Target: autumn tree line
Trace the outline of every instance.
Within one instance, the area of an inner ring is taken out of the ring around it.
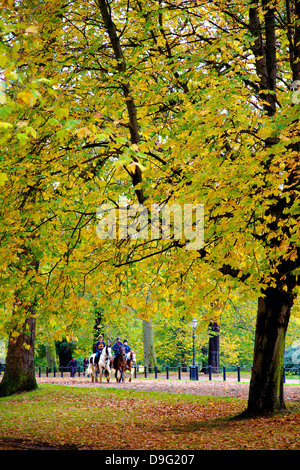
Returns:
[[[179,317],[168,317],[158,312],[152,319],[151,323],[153,335],[153,348],[152,355],[144,355],[144,351],[148,349],[144,347],[143,320],[139,319],[134,311],[127,311],[125,315],[114,320],[99,307],[89,312],[86,324],[81,326],[79,322],[70,334],[60,340],[49,339],[47,343],[38,328],[37,331],[35,361],[36,366],[60,367],[66,367],[72,356],[76,357],[78,363],[82,366],[84,358],[89,356],[94,351],[99,332],[103,335],[105,342],[112,345],[117,335],[121,336],[122,341],[126,339],[129,345],[136,353],[136,360],[138,364],[145,365],[150,369],[154,366],[167,366],[175,368],[179,366],[186,370],[192,364],[193,350],[192,331],[191,322],[183,315]],[[215,322],[199,321],[195,333],[195,360],[200,370],[205,371],[207,366],[211,365],[215,369],[216,365],[239,366],[251,368],[252,362],[255,326],[255,303],[251,305],[242,305],[232,303],[222,313],[219,318],[219,324]],[[298,332],[297,323],[292,328],[293,333]],[[294,336],[290,335],[288,343],[290,345]],[[200,319],[204,313],[200,312]],[[216,355],[213,362],[212,355]]]
[[[285,408],[282,372],[286,336],[291,313],[297,315],[299,260],[299,109],[297,90],[300,75],[300,2],[296,0],[249,0],[232,4],[224,1],[103,0],[39,2],[5,0],[2,4],[0,18],[1,80],[0,97],[1,185],[0,203],[1,329],[9,336],[6,369],[0,387],[1,396],[35,388],[34,349],[37,329],[50,339],[61,338],[79,322],[83,322],[96,297],[114,321],[134,311],[143,324],[144,333],[151,337],[154,317],[158,314],[174,319],[183,314],[190,321],[195,314],[208,324],[216,320],[216,304],[220,310],[237,294],[242,305],[252,301],[257,304],[252,374],[246,416],[259,415]],[[187,239],[174,236],[142,239],[137,236],[100,239],[96,236],[97,208],[107,202],[113,204],[118,214],[117,228],[120,233],[121,199],[129,209],[136,203],[148,208],[176,204],[203,204],[205,209],[204,244],[200,249],[186,250]]]
[[[153,335],[153,355],[144,355],[143,320],[137,317],[136,312],[127,311],[125,316],[114,319],[100,307],[95,307],[85,316],[87,321],[82,326],[80,322],[64,337],[54,340],[52,334],[47,341],[38,327],[37,332],[35,352],[35,366],[50,367],[67,367],[72,357],[76,357],[78,364],[82,367],[84,358],[89,356],[94,351],[99,332],[103,335],[106,343],[113,344],[117,334],[123,340],[127,339],[129,345],[136,353],[137,364],[145,365],[152,371],[154,366],[163,367],[168,366],[175,369],[180,366],[184,370],[189,370],[193,357],[193,347],[191,322],[183,315],[178,317],[169,317],[159,312],[153,317],[151,323]],[[220,372],[223,366],[233,370],[238,366],[245,370],[250,371],[252,365],[255,331],[256,302],[241,304],[237,296],[233,296],[218,317],[218,322],[200,321],[206,312],[198,312],[199,321],[195,333],[195,359],[200,371],[204,373],[208,372],[207,366],[212,366],[212,372]],[[286,340],[285,357],[286,372],[298,373],[298,353],[300,328],[297,317],[292,317]],[[5,363],[5,347],[0,355],[0,362]]]

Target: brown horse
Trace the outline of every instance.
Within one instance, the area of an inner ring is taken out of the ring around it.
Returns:
[[[131,381],[133,377],[133,368],[132,363],[135,362],[136,354],[135,356],[135,351],[130,351],[127,356],[126,365],[126,370],[129,370],[130,374],[129,382],[131,382]]]
[[[125,348],[124,346],[120,346],[119,350],[119,354],[115,358],[111,358],[110,363],[110,367],[114,369],[115,369],[115,373],[116,381],[120,383],[122,378],[122,382],[125,382],[125,377],[126,359]]]

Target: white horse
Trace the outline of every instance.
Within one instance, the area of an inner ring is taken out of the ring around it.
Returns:
[[[132,363],[135,363],[136,361],[136,355],[135,351],[132,350],[128,352],[126,356],[126,359],[128,359],[132,361]]]
[[[86,372],[86,374],[91,374],[92,380],[92,382],[98,382],[98,379],[96,374],[97,370],[99,370],[100,376],[100,383],[102,383],[102,379],[103,371],[107,381],[108,382],[110,381],[111,377],[110,361],[111,355],[111,349],[107,344],[103,349],[99,358],[99,361],[97,365],[95,362],[95,354],[92,354],[89,359],[89,366]]]

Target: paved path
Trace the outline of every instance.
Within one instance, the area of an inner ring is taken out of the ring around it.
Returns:
[[[194,381],[186,380],[146,379],[134,379],[132,382],[118,383],[113,379],[110,383],[105,382],[101,383],[92,383],[90,378],[81,377],[79,378],[72,378],[68,377],[62,378],[49,378],[37,378],[38,383],[58,384],[70,386],[97,387],[107,389],[114,388],[128,390],[149,391],[199,395],[206,396],[218,396],[240,398],[246,399],[248,397],[249,383],[228,380],[227,382],[212,380],[213,381],[203,380]],[[286,401],[300,402],[300,386],[294,385],[294,386],[286,384],[284,389]]]

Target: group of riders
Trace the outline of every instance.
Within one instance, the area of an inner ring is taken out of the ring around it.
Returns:
[[[124,348],[126,357],[128,357],[128,355],[131,350],[127,343],[127,340],[124,340],[122,344],[121,339],[119,336],[116,339],[116,341],[112,347],[112,350],[114,354],[114,367],[116,370],[117,366],[116,366],[118,358],[120,354],[120,348]],[[103,335],[98,335],[98,340],[96,344],[95,359],[95,363],[98,363],[103,349],[104,349],[106,345],[104,341],[103,340]]]
[[[109,383],[111,376],[111,369],[115,369],[115,375],[117,382],[125,381],[125,374],[127,369],[130,375],[129,382],[131,381],[133,376],[132,363],[135,362],[135,354],[128,345],[125,339],[122,344],[120,336],[118,336],[112,348],[103,341],[103,335],[99,335],[98,340],[95,347],[96,351],[89,359],[89,367],[87,370],[87,374],[91,374],[92,382],[97,381],[97,373],[100,372],[100,382],[102,382],[102,373]],[[112,358],[110,350],[115,355]]]

